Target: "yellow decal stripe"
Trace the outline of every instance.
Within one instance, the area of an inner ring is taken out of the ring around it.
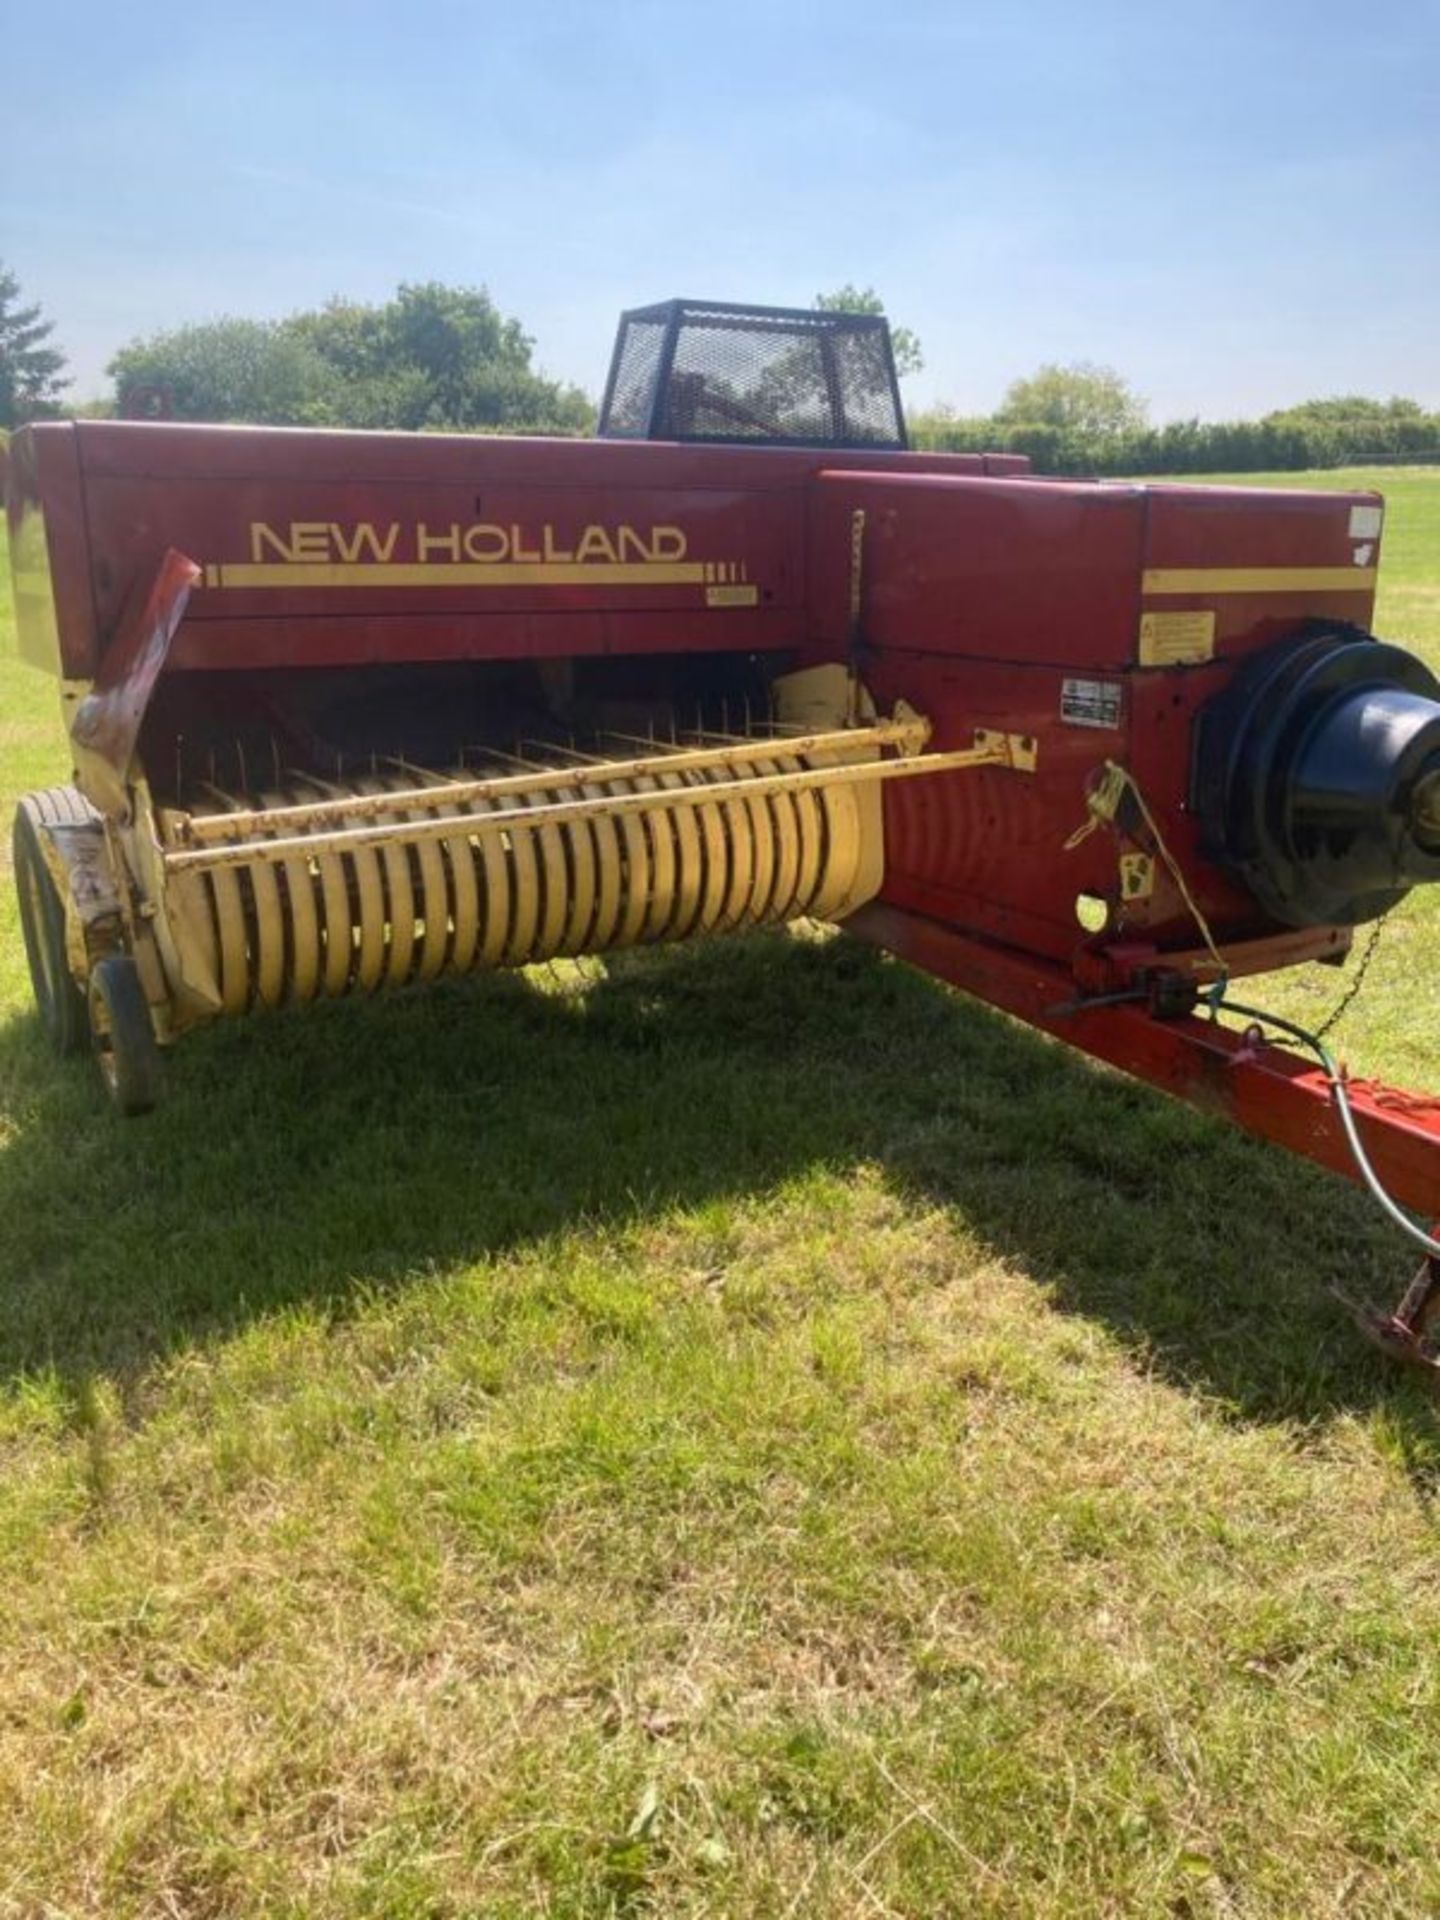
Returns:
[[[1371,592],[1375,587],[1378,570],[1372,567],[1286,568],[1279,567],[1242,569],[1149,569],[1142,574],[1142,594],[1153,597],[1189,595],[1324,592]]]
[[[358,587],[398,588],[472,586],[497,587],[579,585],[607,586],[624,585],[676,586],[705,584],[705,562],[564,562],[412,563],[299,563],[223,564],[206,572],[218,576],[213,584],[232,589],[328,589]]]

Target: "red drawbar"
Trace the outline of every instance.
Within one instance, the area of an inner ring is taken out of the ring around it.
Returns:
[[[1070,970],[968,937],[929,919],[878,904],[863,908],[846,923],[848,931],[1089,1054],[1347,1177],[1358,1177],[1323,1071],[1290,1052],[1197,1016],[1158,1020],[1137,1003],[1065,1013],[1074,1002],[1074,980]],[[1428,1217],[1440,1209],[1440,1102],[1370,1081],[1351,1081],[1349,1089],[1358,1128],[1379,1179],[1398,1202]]]

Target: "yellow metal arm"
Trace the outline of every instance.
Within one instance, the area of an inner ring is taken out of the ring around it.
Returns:
[[[688,787],[658,786],[650,791],[504,808],[485,814],[453,814],[367,824],[203,846],[183,846],[164,854],[164,866],[171,873],[277,864],[315,854],[510,832],[578,821],[707,807],[726,801],[916,777],[989,766],[1031,771],[1035,762],[1033,743],[1018,736],[985,732],[976,746],[941,753],[810,767],[791,772],[761,773]],[[535,775],[379,794],[262,813],[233,813],[204,817],[205,838],[313,818],[353,817],[357,813],[393,813],[407,807],[432,808],[447,797],[473,801],[536,789]],[[750,749],[751,758],[797,757],[801,753],[873,748],[904,729],[883,727],[810,738],[809,747],[797,740],[768,740]],[[540,776],[547,785],[581,786],[619,777],[630,779],[679,771],[682,754],[589,768],[566,768],[560,776]]]

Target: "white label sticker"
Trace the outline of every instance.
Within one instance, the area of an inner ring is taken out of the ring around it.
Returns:
[[[1376,505],[1356,505],[1351,508],[1349,516],[1349,535],[1352,540],[1377,540],[1382,532],[1383,520],[1383,507]]]
[[[1121,682],[1066,677],[1062,683],[1060,710],[1062,721],[1074,725],[1117,730],[1120,725],[1123,690]]]

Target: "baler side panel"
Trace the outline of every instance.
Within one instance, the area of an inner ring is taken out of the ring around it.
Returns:
[[[1078,891],[1107,891],[1114,874],[1114,851],[1095,839],[1068,857],[1062,844],[1084,816],[1085,780],[1104,758],[1128,753],[1131,715],[1125,667],[1135,637],[1144,501],[1139,491],[1027,480],[913,480],[906,476],[825,474],[816,484],[811,521],[814,632],[839,653],[847,644],[850,517],[865,511],[861,673],[883,709],[903,698],[928,716],[938,750],[969,743],[977,727],[1029,735],[1041,743],[1038,772],[1021,780],[999,769],[936,778],[885,794],[886,901],[1065,962],[1078,942],[1073,902]],[[1066,683],[1100,677],[1112,701],[1102,727],[1060,724]]]
[[[1061,676],[1054,667],[951,659],[881,650],[867,669],[867,680],[883,710],[901,697],[934,721],[937,751],[971,743],[976,727],[1027,735],[1041,743],[1038,771],[1021,779],[1001,769],[937,776],[885,794],[886,900],[1058,960],[1068,959],[1079,937],[1072,904],[1078,891],[1106,892],[1114,878],[1114,851],[1097,835],[1067,856],[1063,843],[1084,816],[1085,781],[1104,753],[1122,753],[1129,736],[1129,709],[1122,704],[1116,729],[1102,736],[1089,729],[1056,727],[1054,720]]]
[[[810,526],[813,634],[843,650],[847,642],[850,518],[856,508],[865,510],[864,619],[867,641],[879,650],[1120,671],[1133,660],[1143,533],[1142,490],[1030,479],[952,477],[873,472],[853,475],[827,469],[814,484]]]
[[[89,423],[79,436],[92,536],[89,558],[103,631],[112,631],[135,578],[153,570],[167,546],[187,552],[206,569],[171,659],[175,670],[507,658],[673,650],[774,650],[800,640],[806,596],[802,489],[822,456],[811,452],[440,436],[395,436]],[[983,472],[981,456],[897,456],[916,470]]]
[[[1165,485],[1147,486],[1146,605],[1183,608],[1188,604],[1216,607],[1222,616],[1217,629],[1217,654],[1247,651],[1277,636],[1262,629],[1265,618],[1285,617],[1263,577],[1280,569],[1302,570],[1313,578],[1297,591],[1306,603],[1322,599],[1326,610],[1366,624],[1373,601],[1383,526],[1383,505],[1379,494],[1367,491],[1326,493],[1256,488]],[[1171,591],[1159,592],[1159,575],[1173,576],[1188,570],[1202,576],[1249,575],[1258,590],[1246,593],[1241,582],[1229,580],[1218,594],[1200,588],[1190,596],[1172,590],[1183,583],[1170,578]]]
[[[63,680],[85,682],[94,675],[99,653],[87,524],[76,427],[68,422],[19,429],[10,439],[5,479],[5,503],[20,657]]]
[[[95,481],[91,511],[100,534],[132,552],[154,546],[162,531],[205,568],[174,662],[184,668],[406,660],[622,650],[632,615],[663,628],[664,616],[706,614],[718,640],[731,646],[791,644],[799,637],[803,591],[800,492],[646,488],[436,487],[297,484],[278,479],[262,483],[196,482],[175,502],[163,482]]]
[[[1196,947],[1197,927],[1161,860],[1140,895],[1123,892],[1118,838],[1106,828],[1067,852],[1065,842],[1086,820],[1086,785],[1113,759],[1136,775],[1210,923],[1232,941],[1261,939],[1274,931],[1254,901],[1206,858],[1188,804],[1192,726],[1200,706],[1227,681],[1235,660],[1316,619],[1366,624],[1372,611],[1374,535],[1352,539],[1350,527],[1370,528],[1376,507],[1373,495],[1307,495],[1201,488],[1146,489],[1098,484],[826,473],[816,483],[811,518],[814,631],[836,650],[848,641],[848,553],[853,512],[865,511],[862,670],[881,704],[903,696],[933,719],[941,748],[977,725],[1029,733],[1039,741],[1038,773],[1020,783],[997,771],[894,788],[886,794],[887,902],[1060,961],[1082,945],[1074,914],[1078,894],[1094,894],[1111,904],[1106,941],[1135,940],[1173,951]],[[1201,614],[1214,657],[1174,666],[1141,665],[1143,619]],[[1334,951],[1337,938],[1317,928],[1314,951]]]
[[[326,553],[367,555],[356,526],[388,524],[395,513],[464,528],[542,509],[553,523],[587,511],[612,524],[618,508],[657,511],[668,524],[681,498],[723,539],[738,576],[706,584],[758,587],[753,607],[731,594],[719,606],[698,592],[551,586],[541,598],[489,584],[482,595],[425,587],[289,595],[201,586],[175,646],[174,668],[315,665],[685,649],[768,650],[793,644],[805,593],[798,493],[822,463],[844,469],[873,463],[873,455],[799,449],[698,447],[451,435],[402,435],[118,422],[44,423],[15,435],[9,495],[12,545],[20,557],[21,643],[27,657],[88,683],[131,592],[150,579],[168,547],[179,547],[204,565],[253,564],[252,524],[299,521],[310,553],[317,529],[340,529]],[[910,453],[889,457],[898,472],[955,476],[1024,470],[1012,456]]]

